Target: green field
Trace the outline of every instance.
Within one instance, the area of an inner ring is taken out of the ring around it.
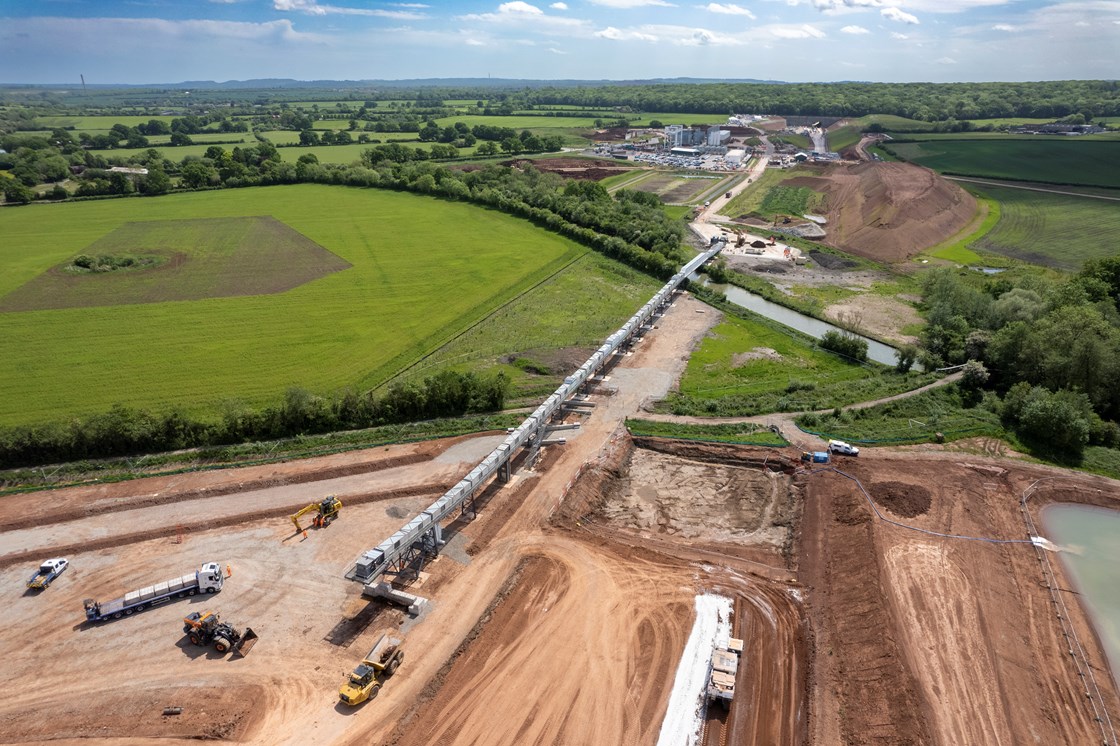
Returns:
[[[1088,259],[1114,256],[1117,252],[1117,240],[1120,235],[1120,201],[1050,193],[1030,190],[970,184],[970,188],[999,203],[999,218],[992,229],[979,240],[971,244],[971,248],[1046,266],[1076,270]]]
[[[893,115],[881,114],[873,114],[852,120],[851,124],[862,130],[873,124],[880,124],[884,130],[894,132],[904,132],[922,129],[928,129],[932,127],[932,123]]]
[[[945,139],[890,143],[887,147],[898,156],[940,172],[969,176],[1060,184],[1074,184],[1120,188],[1120,141],[1113,140],[1027,139],[1011,139],[1005,137],[984,139]]]
[[[868,408],[842,411],[838,417],[834,414],[807,414],[797,418],[796,423],[803,430],[826,437],[864,444],[880,443],[884,445],[911,442],[933,442],[939,433],[947,440],[984,435],[1000,436],[1004,434],[998,415],[981,407],[965,408],[957,387],[951,384],[919,394]]]
[[[862,136],[860,128],[852,126],[844,126],[828,132],[826,136],[829,150],[836,152],[855,145],[859,142]]]
[[[724,214],[734,217],[756,215],[771,219],[776,215],[801,215],[807,212],[824,209],[824,196],[805,187],[791,187],[782,185],[783,181],[805,175],[797,169],[768,169],[753,184],[731,200],[728,206],[724,208]]]
[[[272,217],[247,217],[129,221],[82,248],[81,253],[88,256],[151,256],[161,261],[152,268],[98,272],[76,272],[66,261],[0,298],[0,312],[106,306],[281,293],[351,266],[345,261]]]
[[[678,392],[666,401],[667,407],[677,414],[720,416],[744,416],[779,411],[813,410],[873,399],[911,389],[933,380],[929,374],[894,374],[870,365],[854,365],[815,347],[806,337],[744,311],[740,316],[729,316],[713,329],[690,358]]]
[[[445,369],[466,370],[502,370],[513,383],[511,397],[515,401],[542,398],[551,392],[577,367],[630,315],[654,294],[661,285],[656,279],[594,253],[587,253],[533,289],[497,310],[482,323],[471,328],[408,370],[403,377],[415,380]]]
[[[275,402],[288,387],[300,386],[315,392],[373,388],[588,251],[584,247],[497,212],[410,194],[314,185],[302,185],[25,207],[0,211],[0,297],[6,296],[127,223],[269,215],[353,266],[278,294],[84,308],[0,313],[0,335],[5,341],[5,354],[0,359],[0,424],[13,425],[102,411],[117,403],[163,411],[176,406],[191,414],[217,414],[227,401],[255,405]]]
[[[43,116],[35,119],[35,125],[50,129],[59,128],[72,128],[78,132],[108,131],[116,124],[120,124],[130,127],[146,124],[153,119],[170,123],[172,119],[176,118],[181,115],[157,116],[106,115],[108,116]]]

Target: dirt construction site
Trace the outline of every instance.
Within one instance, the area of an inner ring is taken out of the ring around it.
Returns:
[[[173,743],[203,740],[252,744],[848,744],[1113,744],[1120,702],[1098,641],[1055,554],[1029,541],[1028,520],[1051,501],[1120,507],[1120,484],[946,446],[876,449],[811,470],[799,458],[802,447],[765,448],[629,437],[623,421],[675,385],[691,349],[719,318],[713,310],[682,294],[663,318],[591,394],[592,413],[567,416],[582,426],[483,494],[476,513],[445,527],[446,546],[407,590],[429,601],[418,615],[362,595],[362,585],[342,577],[358,555],[389,537],[489,453],[505,433],[382,448],[282,464],[163,477],[0,497],[0,661],[0,743]],[[699,593],[731,599],[730,633],[745,642],[730,708],[685,702],[698,727],[682,740],[665,737],[678,670],[692,631]],[[83,599],[107,600],[213,561],[227,574],[221,593],[190,596],[100,624],[85,621]],[[384,632],[403,640],[404,662],[374,698],[353,708],[339,701],[339,686]],[[245,658],[194,645],[183,632],[185,615],[209,610],[261,637]],[[328,495],[341,499],[341,513],[329,526],[296,531],[288,515]],[[43,592],[24,589],[40,560],[66,556],[71,566]]]

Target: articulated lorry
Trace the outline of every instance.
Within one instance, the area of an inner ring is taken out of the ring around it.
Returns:
[[[201,592],[216,593],[222,589],[226,575],[220,565],[214,561],[203,565],[196,572],[177,577],[164,582],[126,593],[123,597],[104,602],[99,602],[87,598],[84,602],[87,621],[99,622],[111,619],[118,619],[158,604],[178,598],[195,595]]]
[[[385,678],[394,675],[405,655],[400,648],[401,640],[383,635],[350,675],[346,683],[340,688],[339,697],[341,702],[353,706],[361,703],[376,696]]]

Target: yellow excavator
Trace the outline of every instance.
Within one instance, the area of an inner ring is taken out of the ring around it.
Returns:
[[[298,534],[304,530],[300,523],[300,519],[305,515],[312,512],[318,512],[313,521],[313,527],[322,528],[327,526],[337,518],[342,505],[339,499],[332,495],[320,501],[308,505],[290,516]]]

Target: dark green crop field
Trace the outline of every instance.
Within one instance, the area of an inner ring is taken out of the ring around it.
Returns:
[[[886,148],[899,157],[943,173],[1010,180],[1120,188],[1120,141],[1088,140],[1052,137],[1044,140],[1036,139],[943,139],[888,143]]]
[[[191,413],[218,416],[228,401],[251,405],[275,402],[289,386],[300,386],[315,392],[374,387],[588,251],[577,244],[501,213],[410,194],[312,185],[192,193],[158,198],[38,205],[0,211],[0,303],[20,296],[21,289],[101,242],[115,242],[123,234],[195,245],[190,256],[201,274],[177,290],[174,282],[164,285],[165,301],[149,294],[139,304],[124,291],[113,305],[111,294],[102,293],[94,306],[0,312],[4,353],[0,358],[0,425],[32,423],[106,410],[116,402],[161,411],[176,407]],[[287,238],[247,248],[218,229],[257,216],[271,216]],[[133,287],[166,270],[129,270],[118,277],[77,277],[79,281],[112,279]],[[246,288],[265,283],[255,294],[203,298],[206,283]],[[287,290],[255,276],[272,258],[276,277],[303,277]],[[308,243],[337,264],[332,268],[294,266],[306,260]],[[252,262],[232,262],[229,256],[251,249]],[[147,231],[135,227],[155,220]]]

